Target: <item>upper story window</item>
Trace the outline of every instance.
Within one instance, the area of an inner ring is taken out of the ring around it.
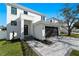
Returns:
[[[12,14],[16,15],[17,13],[17,8],[13,7],[11,7],[11,14]]]
[[[28,12],[26,11],[24,11],[24,14],[28,14]]]
[[[41,20],[45,20],[45,16],[41,16]]]
[[[17,25],[17,21],[11,21],[11,25],[16,26]]]

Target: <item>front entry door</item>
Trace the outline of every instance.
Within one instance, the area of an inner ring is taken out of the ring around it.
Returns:
[[[24,35],[28,35],[28,25],[24,25]]]

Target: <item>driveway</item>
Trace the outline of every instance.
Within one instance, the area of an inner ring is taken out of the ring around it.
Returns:
[[[79,50],[79,38],[66,37],[63,37],[60,41],[62,42],[70,45],[72,49],[74,49]]]
[[[69,54],[72,48],[73,49],[79,50],[79,39],[78,38],[74,38],[64,37],[61,39],[56,38],[58,37],[52,37],[47,39],[53,42],[53,44],[49,45],[44,44],[40,42],[34,40],[32,41],[27,41],[27,42],[32,49],[39,55],[46,56],[62,56],[69,55]]]

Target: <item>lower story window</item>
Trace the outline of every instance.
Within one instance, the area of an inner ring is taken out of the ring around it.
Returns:
[[[17,24],[17,22],[15,21],[11,21],[11,25],[16,26]]]

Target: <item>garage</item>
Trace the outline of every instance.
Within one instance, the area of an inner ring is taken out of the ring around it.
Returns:
[[[58,27],[55,27],[45,26],[45,35],[46,39],[47,37],[58,36]]]

